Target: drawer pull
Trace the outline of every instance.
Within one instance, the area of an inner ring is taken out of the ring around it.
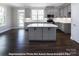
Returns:
[[[37,28],[34,28],[34,32],[36,29]]]
[[[49,31],[51,28],[48,28]]]

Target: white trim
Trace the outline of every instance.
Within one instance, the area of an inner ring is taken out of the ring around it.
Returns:
[[[70,39],[77,42],[78,44],[79,42],[78,40],[74,40],[74,39],[71,35]]]
[[[12,29],[21,29],[19,28],[24,29],[24,27],[23,27],[12,27]]]
[[[25,28],[14,27],[10,27],[12,28],[8,28],[1,31],[0,32],[1,33],[5,32],[12,29],[23,29]]]
[[[1,31],[0,32],[1,33],[2,33],[12,29],[13,28],[7,28],[9,29],[5,29]]]

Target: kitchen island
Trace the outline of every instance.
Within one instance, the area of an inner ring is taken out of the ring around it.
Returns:
[[[47,41],[52,40],[56,40],[56,30],[57,26],[53,24],[45,23],[35,23],[27,25],[28,31],[28,36],[29,40],[42,40],[40,41],[49,40]]]

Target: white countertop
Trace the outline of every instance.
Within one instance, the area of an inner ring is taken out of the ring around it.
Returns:
[[[35,23],[27,25],[27,27],[59,27],[57,25],[46,23]]]

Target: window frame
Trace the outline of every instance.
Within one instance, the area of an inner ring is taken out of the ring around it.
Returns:
[[[44,9],[33,9],[31,10],[31,19],[34,20],[33,17],[33,13],[32,15],[33,12],[32,11],[35,10],[37,11],[36,15],[37,13],[36,17],[37,21],[45,19],[44,18]],[[40,15],[39,11],[43,11],[43,17],[41,12],[41,14]],[[43,19],[38,18],[40,17],[41,15]],[[36,21],[36,20],[35,19],[35,21]]]
[[[18,9],[17,12],[17,22],[19,27],[21,27],[21,23],[22,24],[24,24],[25,12],[25,10],[23,9]],[[23,20],[23,22],[19,22],[22,21]],[[20,18],[21,16],[22,18]],[[22,16],[23,16],[24,17],[22,17]],[[23,26],[25,25],[22,25]]]
[[[5,12],[6,10],[5,10],[5,7],[2,6],[0,6],[1,9],[0,9],[1,11],[0,12],[2,13],[2,15],[0,15],[0,17],[3,17],[3,20],[0,19],[0,21],[2,21],[2,23],[0,24],[0,27],[2,27],[6,25],[6,20],[5,17],[6,17],[6,13]],[[1,11],[3,11],[3,12],[1,12]],[[3,10],[2,10],[3,9]]]

